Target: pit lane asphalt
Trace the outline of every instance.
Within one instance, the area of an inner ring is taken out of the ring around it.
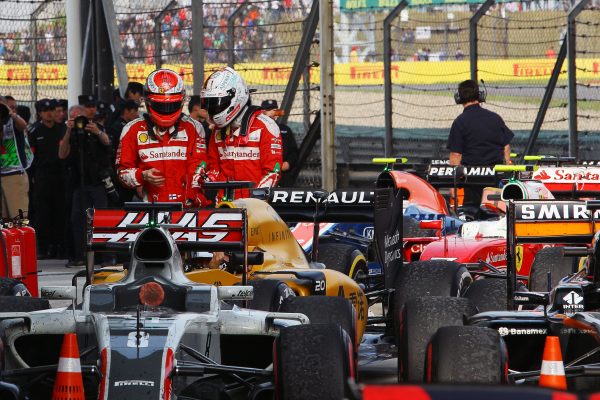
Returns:
[[[378,335],[370,335],[366,334],[359,348],[359,378],[361,383],[377,384],[382,383],[397,383],[397,359],[394,354],[394,349],[391,344],[380,341]],[[67,260],[38,260],[38,283],[39,287],[46,286],[60,286],[71,285],[71,281],[74,274],[85,269],[85,267],[66,267]],[[50,303],[53,308],[70,306],[71,302],[63,300],[51,300]],[[83,288],[84,278],[78,279],[78,297],[81,298],[81,293]]]

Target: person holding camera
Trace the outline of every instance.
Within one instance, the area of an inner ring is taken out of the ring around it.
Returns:
[[[20,210],[27,212],[29,207],[28,193],[29,189],[29,181],[26,171],[30,166],[33,160],[33,154],[30,148],[27,137],[24,133],[27,123],[16,113],[15,108],[11,108],[10,100],[0,95],[0,145],[2,149],[0,153],[0,163],[2,218],[13,218],[17,216]]]
[[[503,163],[510,164],[510,142],[514,135],[499,115],[489,110],[482,108],[480,104],[485,101],[485,92],[480,91],[477,82],[469,79],[459,84],[455,97],[456,104],[463,104],[463,112],[453,121],[448,140],[447,147],[450,151],[449,164],[453,166],[490,166]],[[468,186],[464,188],[465,194],[463,205],[479,208],[480,206],[483,187],[474,187]]]
[[[65,186],[64,165],[58,154],[59,144],[65,134],[66,128],[65,124],[56,122],[56,100],[42,99],[35,103],[36,113],[40,119],[28,128],[28,136],[31,147],[35,155],[32,166],[32,205],[35,213],[32,219],[32,224],[36,229],[38,245],[38,258],[54,258],[63,254],[64,232],[65,217],[64,212],[64,196]]]
[[[117,173],[122,184],[130,188],[135,188],[142,191],[141,196],[145,201],[170,202],[180,202],[187,206],[201,206],[207,203],[200,189],[205,178],[206,154],[205,133],[200,123],[182,114],[185,92],[183,80],[176,72],[166,69],[159,69],[152,72],[147,78],[144,99],[148,113],[128,123],[123,129],[116,159]]]
[[[110,156],[111,152],[111,142],[109,136],[95,123],[87,115],[95,115],[95,106],[83,106],[79,105],[70,107],[66,133],[60,142],[58,154],[60,159],[67,159],[73,191],[73,201],[71,216],[73,229],[74,251],[74,260],[70,265],[80,266],[84,264],[85,244],[86,210],[92,207],[108,207],[108,195],[115,196],[116,190],[110,178],[111,170]]]

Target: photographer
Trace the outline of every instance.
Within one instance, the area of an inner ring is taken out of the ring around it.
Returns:
[[[111,142],[107,133],[100,129],[98,125],[90,120],[87,115],[95,115],[96,110],[95,106],[74,106],[70,108],[66,132],[59,146],[59,158],[66,159],[71,173],[71,182],[74,189],[72,211],[71,215],[74,240],[74,260],[70,265],[79,266],[84,265],[85,237],[85,229],[86,225],[85,210],[92,207],[106,207],[108,203],[107,194],[117,193],[110,178],[111,172],[110,156],[111,150]]]
[[[1,192],[2,217],[7,218],[12,218],[18,215],[19,209],[27,212],[29,207],[28,190],[29,192],[29,182],[26,172],[33,160],[33,156],[26,136],[23,131],[28,124],[13,110],[17,107],[11,108],[11,100],[0,96],[0,144],[3,150],[0,154]]]

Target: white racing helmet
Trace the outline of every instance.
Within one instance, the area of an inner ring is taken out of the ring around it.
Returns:
[[[214,72],[207,79],[201,92],[201,108],[206,110],[210,118],[218,128],[223,128],[230,124],[243,110],[245,106],[249,103],[249,91],[245,82],[239,73],[229,67],[225,67]]]

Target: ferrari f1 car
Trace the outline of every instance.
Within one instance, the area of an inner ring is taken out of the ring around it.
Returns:
[[[179,247],[199,251],[230,251],[239,254],[244,271],[249,259],[247,236],[247,214],[245,209],[210,209],[181,212],[181,205],[170,203],[128,203],[127,212],[146,214],[143,221],[128,221],[122,228],[129,231],[124,240],[91,244],[93,250],[130,249],[131,263],[124,278],[118,282],[93,283],[92,270],[88,270],[82,302],[66,308],[0,314],[1,360],[0,380],[18,385],[24,399],[50,399],[63,333],[77,333],[86,398],[111,399],[174,399],[236,398],[255,399],[271,398],[274,391],[279,399],[342,399],[346,394],[346,382],[355,376],[354,350],[349,334],[337,324],[311,324],[301,308],[312,308],[312,304],[296,303],[296,312],[269,312],[246,309],[239,306],[253,298],[252,286],[217,286],[193,282],[185,276]],[[180,244],[174,239],[181,234],[180,225],[160,224],[159,212],[191,219],[186,234],[194,236],[194,240]],[[41,290],[44,297],[76,299],[75,287],[46,287]],[[342,298],[343,305],[328,305],[332,312],[353,320],[352,307]],[[323,303],[340,299],[322,298]],[[108,238],[116,231],[105,233]]]

